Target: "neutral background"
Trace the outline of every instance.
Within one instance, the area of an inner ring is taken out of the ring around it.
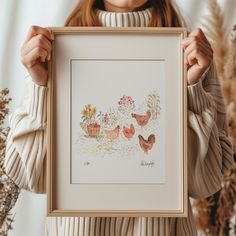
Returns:
[[[44,27],[51,26],[63,26],[65,19],[76,4],[78,0],[53,0],[49,1],[45,0],[38,1],[34,0],[0,0],[0,27],[1,31],[0,44],[0,88],[7,87],[10,89],[10,95],[13,99],[9,109],[14,110],[21,103],[25,89],[24,78],[28,73],[21,64],[20,59],[20,49],[26,36],[28,29],[31,25],[39,25]],[[44,224],[46,213],[46,195],[38,195],[28,192],[22,190],[21,194],[14,209],[15,217],[14,230],[9,234],[12,236],[40,236],[44,235]],[[191,30],[192,29],[203,25],[203,17],[207,17],[208,14],[206,6],[206,0],[176,0]],[[223,9],[226,19],[226,26],[230,29],[236,22],[236,0],[220,0],[219,2]]]

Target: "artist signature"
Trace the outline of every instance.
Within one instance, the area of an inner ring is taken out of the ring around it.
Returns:
[[[152,159],[151,161],[141,161],[140,165],[143,166],[152,167],[156,164],[155,163]]]

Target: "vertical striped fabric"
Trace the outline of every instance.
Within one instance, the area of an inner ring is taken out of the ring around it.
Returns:
[[[204,198],[218,191],[221,187],[221,181],[224,173],[233,162],[232,152],[232,148],[227,136],[227,126],[224,103],[222,96],[220,87],[213,62],[207,74],[202,77],[198,83],[188,87],[188,160],[189,196],[195,198]],[[29,77],[29,92],[25,104],[20,107],[11,114],[10,119],[10,123],[11,131],[8,136],[5,165],[6,171],[19,187],[37,193],[45,193],[46,135],[46,111],[47,91],[46,87],[35,85]],[[191,205],[189,201],[189,214],[188,218],[180,218],[120,217],[116,218],[104,217],[56,217],[46,218],[45,235],[52,236],[197,236]],[[118,13],[97,10],[98,17],[103,26],[119,27],[126,26],[136,26],[134,27],[146,26],[151,18],[150,9],[136,12]]]
[[[141,11],[133,12],[110,12],[97,9],[97,14],[99,21],[100,22],[102,26],[111,27],[146,27],[150,21],[151,19],[151,14],[150,7],[146,9]]]

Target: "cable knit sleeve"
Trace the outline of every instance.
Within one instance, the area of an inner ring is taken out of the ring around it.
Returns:
[[[227,123],[224,101],[222,96],[221,89],[215,68],[214,62],[213,61],[207,74],[201,78],[199,82],[193,85],[189,85],[187,89],[188,99],[188,188],[189,196],[196,198],[205,198],[220,190],[224,173],[233,164],[233,156],[231,143],[228,138]]]
[[[40,193],[45,192],[45,188],[46,146],[46,109],[47,87],[39,86],[32,82],[31,78],[29,76],[27,83],[29,92],[21,107],[20,107],[10,114],[9,121],[10,131],[7,138],[6,155],[4,165],[7,174],[19,187],[33,192]]]

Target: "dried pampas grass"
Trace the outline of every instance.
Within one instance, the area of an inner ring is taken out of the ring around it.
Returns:
[[[236,30],[236,26],[234,29],[230,40],[230,33],[225,26],[224,17],[223,13],[217,1],[218,0],[208,0],[207,2],[209,11],[211,16],[204,19],[204,27],[206,30],[206,34],[208,38],[211,43],[214,53],[214,60],[215,58],[217,72],[220,80],[223,95],[225,102],[229,127],[229,136],[233,145],[234,153],[236,153],[236,91]]]
[[[236,87],[236,28],[235,28],[232,33],[231,38],[229,44],[229,48],[225,62],[226,62],[224,66],[224,74],[223,79],[225,84],[227,81],[227,88],[225,85],[225,92],[226,102],[227,106],[231,101],[236,101],[236,95],[235,91]]]
[[[217,2],[217,0],[208,0],[207,3],[210,14],[210,17],[205,18],[204,22],[203,20],[204,25],[203,25],[206,30],[206,35],[207,35],[213,49],[215,57],[215,61],[217,69],[218,75],[221,77],[225,76],[224,75],[224,70],[225,60],[227,53],[228,49],[227,48],[227,34],[224,20],[223,13],[220,7]]]
[[[216,68],[220,81],[226,107],[229,131],[229,136],[233,145],[233,149],[236,156],[236,25],[234,28],[231,39],[229,39],[229,35],[230,35],[225,26],[223,12],[218,4],[217,0],[208,0],[207,2],[209,11],[211,16],[204,19],[204,27],[209,40],[211,43],[214,53],[214,59],[216,63]],[[232,217],[235,216],[236,194],[236,164],[234,163],[224,177],[221,190],[206,200],[198,200],[193,203],[196,212],[195,217],[198,229],[204,232],[205,235],[214,236],[220,236],[229,235],[230,230],[234,230],[234,235],[236,235],[236,222],[231,222]]]
[[[229,123],[229,136],[233,145],[234,153],[236,153],[236,26],[235,26],[233,31],[231,37],[229,48],[228,55],[226,59],[225,70],[225,75],[223,81],[224,86],[223,87],[224,94],[226,98],[227,112],[228,119]]]

